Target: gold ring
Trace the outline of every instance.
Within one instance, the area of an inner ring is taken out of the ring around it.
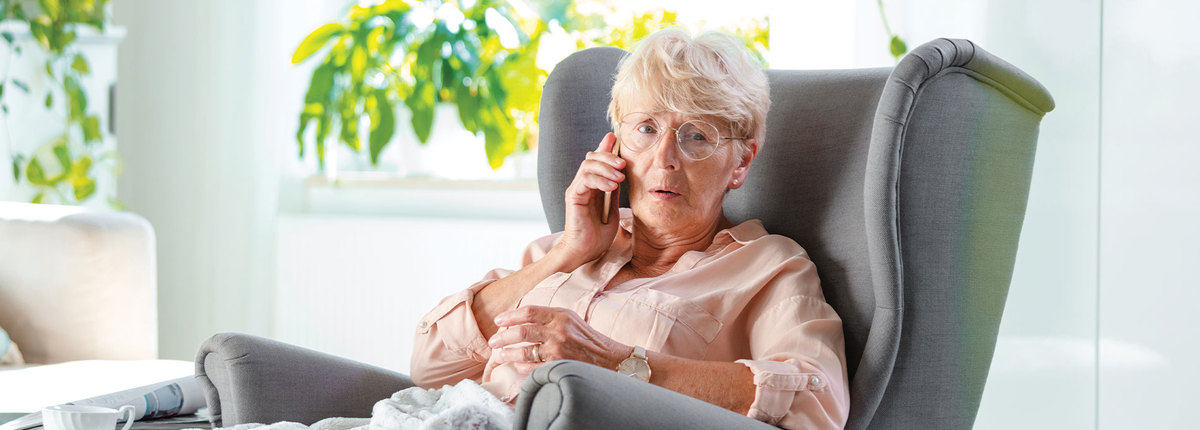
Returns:
[[[542,344],[534,344],[531,351],[535,362],[542,362],[543,360],[540,354],[540,345]]]

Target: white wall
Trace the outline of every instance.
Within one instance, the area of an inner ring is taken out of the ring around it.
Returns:
[[[443,298],[480,280],[485,273],[494,268],[519,269],[521,253],[528,242],[549,232],[544,220],[503,220],[470,218],[370,217],[347,215],[312,215],[292,214],[281,216],[278,228],[278,283],[273,335],[279,340],[319,350],[332,352],[371,364],[408,373],[417,321]]]
[[[1200,139],[1194,129],[1200,114],[1195,102],[1200,99],[1200,39],[1196,33],[1196,18],[1200,16],[1200,3],[1182,0],[1131,1],[1111,0],[1104,2],[1104,39],[1100,181],[1099,394],[1098,410],[1101,428],[1196,428],[1194,408],[1200,379],[1200,340],[1195,305],[1200,299],[1200,283],[1191,271],[1200,257]]]
[[[271,326],[275,218],[278,211],[280,178],[295,158],[295,146],[291,142],[310,67],[290,67],[291,51],[308,32],[342,11],[343,1],[248,2],[229,0],[199,1],[175,0],[115,0],[114,22],[128,29],[119,53],[118,128],[124,171],[120,179],[119,194],[130,209],[145,216],[156,227],[159,265],[160,354],[165,358],[192,359],[201,341],[217,331],[238,331],[269,335]]]

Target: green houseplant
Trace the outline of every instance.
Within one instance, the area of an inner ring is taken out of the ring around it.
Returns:
[[[508,155],[535,147],[541,88],[549,72],[536,63],[541,43],[553,31],[567,35],[579,49],[591,46],[614,46],[629,49],[633,42],[661,27],[679,24],[674,13],[662,10],[637,14],[628,25],[611,26],[602,15],[580,13],[572,0],[535,0],[533,13],[520,14],[505,0],[388,0],[372,4],[351,6],[343,19],[316,28],[299,44],[291,61],[295,64],[318,58],[304,101],[296,137],[302,159],[310,141],[315,148],[319,165],[323,168],[331,136],[357,153],[365,149],[374,165],[396,131],[395,109],[411,111],[411,127],[420,143],[428,142],[436,104],[453,103],[463,128],[477,135],[482,134],[488,162],[493,169],[500,167]],[[767,48],[768,22],[764,19],[728,31],[740,36],[760,59]]]
[[[429,139],[437,103],[452,103],[457,107],[461,123],[470,133],[483,134],[489,165],[497,168],[509,153],[527,148],[533,137],[528,131],[539,99],[535,96],[546,73],[535,65],[539,37],[545,25],[537,19],[522,20],[505,1],[478,0],[468,5],[456,0],[430,3],[411,0],[388,0],[371,6],[352,5],[345,19],[318,27],[300,43],[292,59],[293,64],[305,61],[324,49],[304,98],[297,138],[303,158],[307,130],[315,125],[314,144],[321,167],[324,163],[329,135],[356,151],[364,149],[363,135],[372,164],[376,162],[396,131],[394,107],[402,106],[411,112],[411,126],[421,144]],[[366,130],[359,129],[363,117],[368,118]]]
[[[107,20],[106,9],[109,0],[39,0],[35,3],[27,1],[0,0],[0,21],[8,23],[23,23],[38,48],[45,51],[44,76],[40,79],[47,83],[44,95],[31,93],[30,85],[21,77],[9,75],[14,58],[22,56],[23,51],[9,25],[0,34],[8,48],[10,67],[0,74],[0,111],[6,124],[9,120],[9,97],[4,96],[15,90],[41,98],[44,109],[63,109],[66,120],[57,136],[28,155],[12,149],[11,136],[0,136],[9,140],[14,183],[26,182],[38,191],[32,202],[54,201],[58,203],[80,203],[94,196],[96,189],[97,164],[105,163],[115,169],[116,153],[103,148],[100,119],[89,110],[88,100],[81,81],[91,73],[88,59],[75,43],[80,29],[89,28],[103,33]],[[120,207],[118,203],[110,197],[109,204]],[[56,99],[55,94],[62,94],[62,100]]]

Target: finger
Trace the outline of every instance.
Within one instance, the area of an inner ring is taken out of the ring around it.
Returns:
[[[542,326],[533,324],[524,324],[522,325],[508,327],[499,331],[488,340],[489,347],[494,348],[503,348],[517,343],[528,342],[539,343],[544,342],[545,338],[542,330]]]
[[[542,363],[535,359],[533,352],[533,345],[518,346],[496,349],[492,350],[497,362],[506,363]],[[544,356],[539,357],[545,360]],[[541,355],[540,350],[538,355]]]
[[[504,312],[496,316],[494,321],[497,326],[504,327],[526,324],[544,324],[552,320],[554,313],[559,312],[562,308],[539,306],[525,306],[516,309]]]
[[[609,131],[604,137],[597,148],[596,152],[608,153],[612,153],[615,146],[617,140],[615,134]]]
[[[605,191],[613,191],[619,187],[619,183],[604,177],[590,175],[580,179],[576,188],[575,192],[580,195],[587,194],[594,190]]]
[[[618,168],[614,167],[606,161],[597,159],[593,160],[589,159],[582,162],[577,175],[595,174],[619,182],[625,180],[625,174]]]
[[[599,152],[588,152],[585,157],[585,161],[589,160],[602,162],[616,169],[620,169],[625,167],[626,161],[615,153]]]
[[[539,367],[545,364],[545,362],[517,362],[512,364],[518,373],[523,374],[527,374],[531,373]]]

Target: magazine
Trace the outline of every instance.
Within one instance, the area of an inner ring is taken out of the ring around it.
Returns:
[[[205,398],[193,376],[189,376],[105,395],[65,403],[69,405],[96,406],[117,409],[126,405],[134,407],[136,420],[147,420],[193,414],[205,405]],[[0,425],[0,430],[24,430],[42,425],[42,413],[38,411]]]

